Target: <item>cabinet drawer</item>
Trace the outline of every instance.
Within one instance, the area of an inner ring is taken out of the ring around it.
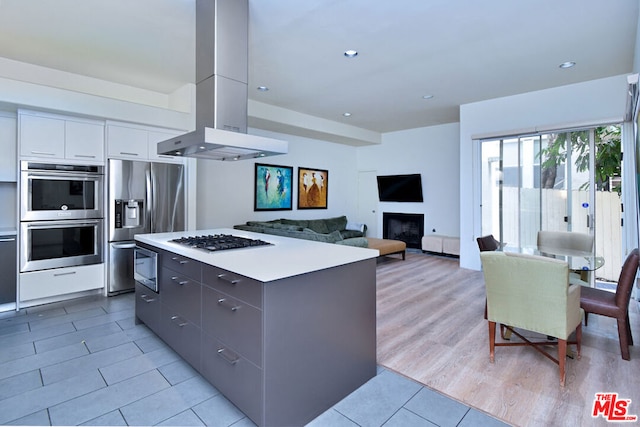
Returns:
[[[201,342],[201,329],[187,320],[182,314],[162,303],[161,306],[160,331],[159,336],[174,350],[196,369],[200,370]]]
[[[202,375],[227,398],[258,425],[262,425],[263,411],[263,389],[262,370],[219,341],[203,333],[202,354]]]
[[[201,284],[193,279],[184,275],[175,272],[166,268],[162,268],[160,275],[160,292],[162,293],[163,303],[174,309],[185,317],[197,326],[200,326],[201,320]]]
[[[143,285],[136,283],[135,288],[135,311],[136,317],[150,328],[153,332],[158,333],[159,329],[161,308],[159,295]]]
[[[259,308],[262,308],[262,283],[244,276],[214,267],[208,265],[204,265],[203,270],[203,283],[224,293]]]
[[[257,365],[262,367],[262,311],[241,301],[207,287],[203,287],[203,304],[206,308],[203,313],[203,329],[212,335],[233,348],[243,356]]]
[[[24,301],[79,292],[88,290],[104,288],[104,264],[96,264],[94,265],[64,268],[21,273],[19,277],[20,283],[19,289],[20,301]]]
[[[173,253],[165,251],[160,251],[160,265],[182,275],[192,278],[199,282],[201,281],[202,271],[202,264],[198,261]]]

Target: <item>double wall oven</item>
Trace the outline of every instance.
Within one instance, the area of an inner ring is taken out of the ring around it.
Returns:
[[[103,186],[104,172],[102,166],[86,165],[72,165],[21,161],[20,224],[20,271],[25,272],[56,268],[103,263]]]

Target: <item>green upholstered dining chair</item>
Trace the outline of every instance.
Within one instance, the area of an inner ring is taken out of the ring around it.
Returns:
[[[561,387],[565,384],[565,366],[568,344],[577,344],[577,355],[580,359],[581,327],[583,311],[580,307],[580,286],[569,284],[569,270],[566,262],[538,256],[500,252],[480,252],[487,296],[487,316],[489,331],[490,361],[495,362],[495,346],[529,345],[559,365]],[[497,323],[507,326],[522,342],[504,342],[496,343],[495,331]],[[522,335],[517,329],[535,332],[541,334],[541,341],[532,341]],[[542,348],[555,344],[559,347],[557,359]],[[575,330],[575,341],[568,342],[570,336]],[[553,336],[557,341],[547,339]]]

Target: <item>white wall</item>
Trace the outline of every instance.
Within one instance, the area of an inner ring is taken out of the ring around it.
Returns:
[[[464,268],[480,269],[480,261],[475,238],[480,234],[480,185],[474,178],[479,175],[476,170],[479,165],[477,158],[478,144],[473,142],[473,138],[508,135],[528,131],[565,128],[574,126],[621,122],[624,116],[627,87],[626,75],[602,79],[464,105],[460,107],[460,227],[461,246],[460,266]]]
[[[377,211],[380,237],[382,232],[382,212],[421,213],[425,214],[425,234],[433,233],[433,229],[439,234],[459,236],[459,228],[459,123],[448,124],[407,130],[383,134],[381,145],[358,148],[358,162],[357,167],[359,171],[369,171],[374,170],[380,175],[418,173],[422,173],[424,203],[401,203],[379,202]]]
[[[293,210],[277,211],[254,211],[254,189],[255,161],[224,162],[198,159],[197,172],[197,229],[203,229],[232,226],[251,220],[267,220],[279,218],[313,219],[345,215],[351,220],[357,221],[356,214],[357,175],[356,168],[356,148],[339,144],[254,129],[250,129],[248,133],[285,140],[289,142],[289,154],[260,159],[258,163],[288,166],[293,166]],[[298,167],[316,168],[328,170],[328,209],[297,209],[297,179]]]

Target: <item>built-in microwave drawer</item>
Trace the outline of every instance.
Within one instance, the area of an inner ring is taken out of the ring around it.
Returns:
[[[158,271],[157,267],[158,261],[158,255],[156,252],[137,246],[134,248],[134,277],[135,281],[157,293],[159,291],[158,286]]]
[[[245,302],[258,308],[262,308],[262,283],[253,279],[212,266],[205,265],[203,269],[203,278],[202,282],[206,285]]]

